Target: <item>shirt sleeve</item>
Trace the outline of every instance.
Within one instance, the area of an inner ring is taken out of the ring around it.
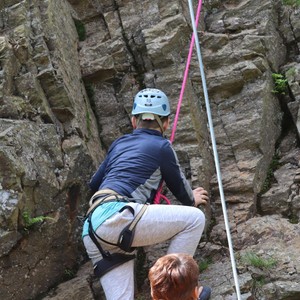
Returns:
[[[163,180],[165,181],[167,186],[172,193],[183,205],[192,206],[194,205],[194,201],[193,192],[191,187],[188,181],[182,171],[176,154],[170,143],[168,142],[162,147],[161,152],[161,171]]]

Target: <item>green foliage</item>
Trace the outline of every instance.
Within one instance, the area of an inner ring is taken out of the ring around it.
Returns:
[[[273,157],[267,172],[267,175],[262,187],[260,194],[263,194],[269,190],[271,186],[273,181],[274,181],[274,171],[278,169],[280,166],[279,157],[277,153],[275,153]]]
[[[44,216],[31,217],[27,210],[22,213],[24,214],[22,214],[26,230],[32,227],[34,225],[38,223],[40,223],[46,220],[54,220],[54,219],[50,217]]]
[[[77,32],[79,40],[80,41],[84,41],[86,37],[86,32],[84,24],[79,20],[75,19],[74,20],[74,21]]]
[[[211,258],[206,258],[208,259],[201,260],[198,264],[200,273],[206,270],[212,262]]]
[[[91,83],[87,82],[84,83],[87,95],[90,101],[91,102],[93,103],[94,102],[94,98],[95,92],[93,87]]]
[[[272,73],[272,77],[274,82],[275,87],[273,91],[272,92],[276,94],[286,94],[288,85],[287,79],[281,74],[276,73]]]
[[[263,269],[268,269],[276,265],[277,263],[277,261],[275,259],[271,258],[265,259],[252,252],[247,252],[243,257],[242,255],[241,259],[244,264],[252,266]]]
[[[283,4],[285,5],[296,6],[300,6],[300,0],[283,0]]]
[[[255,279],[254,280],[254,285],[257,287],[261,287],[266,284],[266,279],[262,276],[259,277]]]
[[[66,279],[69,280],[75,277],[75,274],[73,270],[69,269],[65,269],[65,271],[64,271]]]
[[[290,219],[288,219],[291,224],[298,224],[299,222],[299,217],[297,215],[293,214],[288,218]]]

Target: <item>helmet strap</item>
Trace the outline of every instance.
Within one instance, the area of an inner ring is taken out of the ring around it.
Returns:
[[[164,130],[162,122],[159,116],[155,114],[154,113],[155,120],[156,120],[158,124],[161,129],[162,133],[164,133]]]
[[[164,129],[163,124],[159,116],[155,114],[153,114],[155,119],[157,122],[160,128],[162,133],[164,133]],[[137,126],[138,126],[141,120],[141,116],[140,114],[137,120]]]

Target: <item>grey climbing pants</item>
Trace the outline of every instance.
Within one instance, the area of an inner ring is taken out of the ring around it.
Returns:
[[[200,209],[193,207],[178,205],[149,205],[136,227],[132,247],[143,247],[156,244],[170,240],[167,253],[185,253],[193,255],[199,243],[205,224],[205,217],[203,213]],[[107,300],[134,300],[134,259],[112,270],[100,278],[100,282],[106,295]],[[123,228],[131,222],[133,218],[132,214],[128,209],[117,213],[103,223],[96,231],[101,238],[112,243],[116,243]],[[103,258],[101,254],[89,236],[85,236],[83,241],[87,252],[93,264]],[[104,250],[108,250],[112,253],[126,253],[117,247],[100,242]],[[128,204],[133,207],[136,215],[143,205],[135,203]]]

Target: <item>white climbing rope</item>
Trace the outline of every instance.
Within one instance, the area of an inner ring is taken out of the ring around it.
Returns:
[[[189,0],[189,8],[195,42],[201,77],[204,95],[207,114],[210,133],[211,138],[216,170],[219,189],[224,219],[227,236],[228,243],[230,254],[232,268],[234,280],[235,282],[236,292],[238,300],[241,300],[240,288],[239,285],[236,266],[231,237],[229,224],[227,215],[226,204],[224,195],[221,175],[218,156],[215,138],[213,124],[211,114],[210,106],[207,89],[203,65],[200,48],[199,40],[197,31],[195,23],[194,11],[193,9],[192,0]]]

